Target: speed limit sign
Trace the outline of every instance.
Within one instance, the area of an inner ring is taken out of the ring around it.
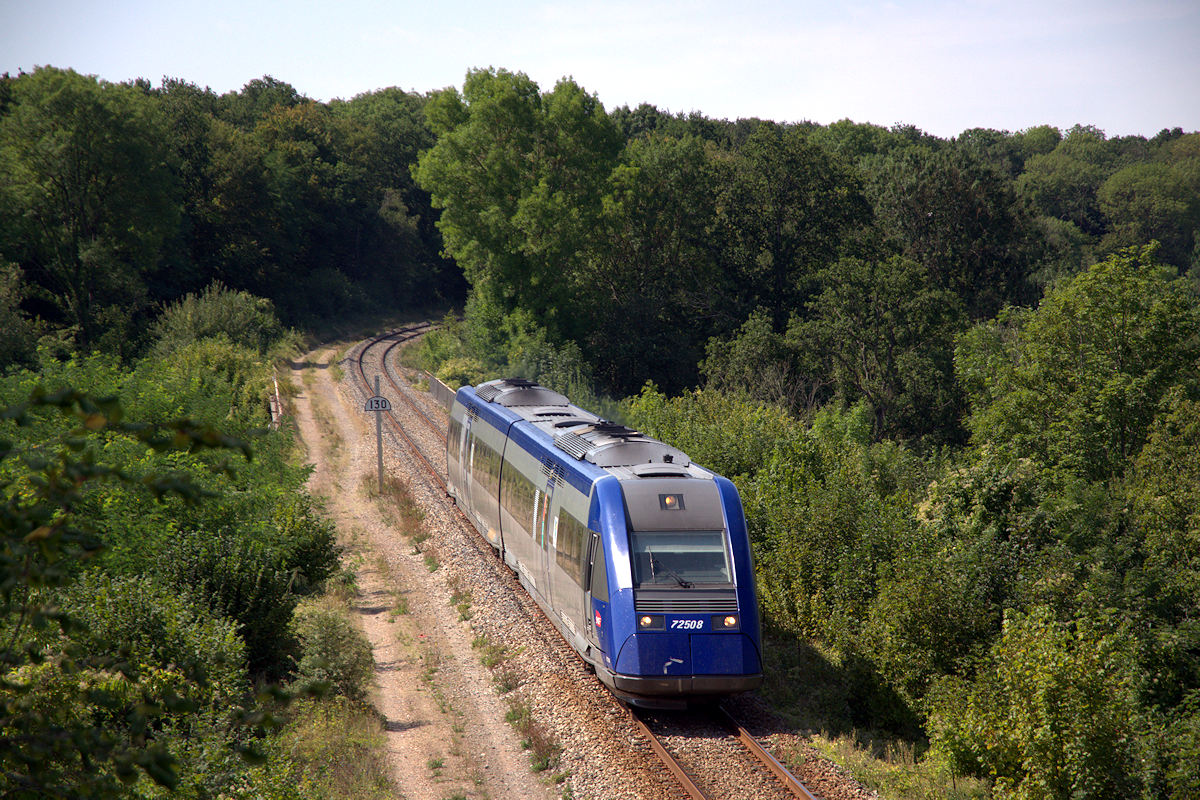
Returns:
[[[391,406],[389,400],[385,397],[380,395],[376,395],[366,399],[365,411],[391,411]]]

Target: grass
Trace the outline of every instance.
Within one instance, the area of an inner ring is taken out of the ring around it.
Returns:
[[[363,476],[362,487],[367,496],[376,502],[389,524],[415,543],[420,544],[429,538],[429,534],[424,524],[425,514],[413,497],[404,482],[394,475],[384,475],[383,492],[380,492],[378,479],[376,475]]]
[[[531,705],[514,690],[520,686],[520,675],[510,662],[511,657],[515,655],[502,646],[491,642],[486,636],[480,635],[472,641],[472,647],[480,652],[480,662],[493,671],[493,681],[499,694],[504,695],[508,708],[506,720],[522,738],[522,747],[530,751],[531,767],[535,772],[542,772],[557,766],[562,749],[544,728],[533,719]],[[561,777],[556,777],[556,782],[564,781],[568,774],[563,773]]]
[[[812,745],[823,755],[841,766],[866,786],[877,791],[882,800],[980,800],[991,797],[985,781],[953,776],[947,768],[923,756],[927,745],[919,736],[919,730],[914,723],[906,735],[855,728],[853,713],[856,704],[861,705],[872,689],[861,678],[840,664],[836,655],[806,641],[768,636],[764,640],[764,674],[766,678],[761,694],[779,715],[789,720],[797,730],[809,732]],[[784,760],[797,764],[803,761],[803,753],[779,753]]]
[[[462,588],[457,578],[455,578],[450,581],[452,591],[451,598],[451,604],[458,610],[460,621],[467,621],[472,617],[471,606],[471,602],[472,596],[470,590]]]
[[[388,770],[382,725],[377,712],[341,698],[307,699],[294,702],[288,710],[288,720],[274,745],[282,756],[292,763],[299,773],[297,783],[309,786],[313,796],[345,798],[349,800],[381,800],[397,796],[397,788],[392,785]]]
[[[348,343],[341,346],[330,359],[330,373],[333,380],[339,383],[343,382],[345,375],[341,363],[344,359],[347,351],[351,345]]]
[[[333,421],[333,416],[321,397],[314,392],[310,394],[310,400],[314,417],[318,425],[322,438],[325,442],[331,462],[337,463],[341,457],[343,446],[343,441]],[[302,375],[305,385],[311,389],[313,381],[312,369],[306,369]]]
[[[843,735],[838,737],[814,736],[811,740],[812,745],[826,757],[842,766],[865,785],[877,791],[883,800],[983,800],[992,796],[987,782],[978,779],[953,776],[946,767],[927,759],[919,758],[916,748],[903,742],[881,742],[852,735]]]
[[[545,730],[542,726],[533,719],[531,707],[523,698],[516,697],[509,700],[509,710],[506,714],[506,719],[522,737],[521,746],[530,752],[531,769],[536,772],[542,772],[557,766],[562,749]]]

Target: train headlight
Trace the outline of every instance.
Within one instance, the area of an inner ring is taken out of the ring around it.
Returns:
[[[660,509],[666,511],[670,511],[685,510],[683,494],[659,494]]]
[[[731,631],[738,630],[740,621],[738,615],[734,614],[728,615],[720,615],[712,617],[712,625],[714,630],[722,630]]]
[[[641,615],[638,619],[638,627],[642,630],[665,630],[665,615]]]

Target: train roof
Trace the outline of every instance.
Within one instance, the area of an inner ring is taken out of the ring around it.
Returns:
[[[683,452],[641,432],[607,420],[570,403],[566,397],[525,379],[509,379],[492,380],[474,387],[474,394],[481,401],[502,406],[546,435],[556,449],[580,462],[586,462],[605,469],[623,479],[646,477],[711,477],[710,473],[692,465],[689,457]]]

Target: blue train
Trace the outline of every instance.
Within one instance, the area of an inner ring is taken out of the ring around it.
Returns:
[[[452,404],[447,443],[447,490],[570,643],[616,696],[633,705],[667,708],[757,688],[762,682],[760,624],[751,556],[741,501],[733,483],[694,464],[683,452],[638,432],[603,420],[571,403],[564,396],[524,379],[505,379],[459,389]]]

